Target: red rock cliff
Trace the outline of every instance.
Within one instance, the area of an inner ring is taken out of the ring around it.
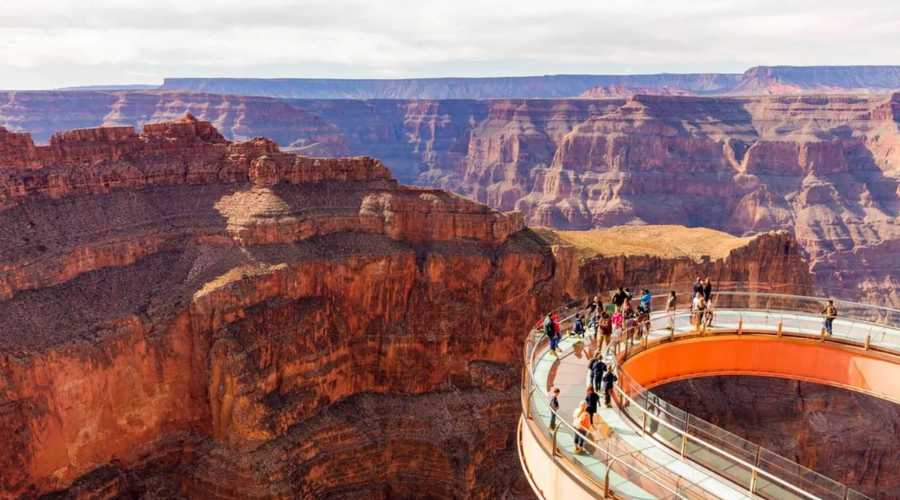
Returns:
[[[898,177],[900,173],[900,94],[707,98],[633,95],[630,99],[380,100],[295,100],[173,92],[12,92],[0,94],[0,122],[10,130],[33,130],[40,141],[47,141],[55,126],[138,125],[191,112],[214,123],[230,139],[264,135],[307,154],[327,156],[370,155],[391,165],[399,180],[452,190],[500,209],[522,211],[530,224],[578,230],[624,223],[675,224],[709,227],[737,234],[781,229],[793,232],[810,261],[818,288],[843,296],[900,305],[897,260],[891,257],[900,247]],[[849,78],[843,69],[761,68],[748,74],[748,81],[770,75],[786,85],[804,87],[809,71],[839,80]],[[853,68],[878,78],[890,76],[888,69]]]
[[[10,437],[0,454],[0,497],[35,496],[56,491],[72,497],[326,498],[375,497],[489,498],[530,496],[515,456],[515,421],[520,411],[518,397],[522,336],[542,311],[593,286],[647,276],[684,280],[699,267],[660,260],[625,260],[612,270],[591,260],[587,279],[541,235],[525,229],[521,215],[500,213],[443,191],[399,186],[380,162],[366,158],[315,160],[283,152],[270,140],[229,143],[207,123],[188,117],[177,122],[148,126],[139,134],[129,128],[81,130],[56,135],[48,146],[36,146],[24,135],[2,135],[0,229],[0,435]],[[804,277],[793,252],[780,253],[790,237],[748,244],[741,258],[701,268],[759,280],[759,259],[770,258]]]

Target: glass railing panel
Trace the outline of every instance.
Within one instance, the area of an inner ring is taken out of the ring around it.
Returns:
[[[779,482],[764,476],[758,476],[754,483],[754,494],[765,499],[782,500],[808,500],[810,497],[800,494],[795,490]]]
[[[751,468],[728,456],[688,437],[684,447],[684,456],[718,474],[732,481],[740,488],[745,490],[749,490],[752,477],[752,472]]]

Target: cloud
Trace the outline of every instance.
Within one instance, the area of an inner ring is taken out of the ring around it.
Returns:
[[[869,1],[864,8],[845,1],[643,0],[563,1],[505,0],[436,2],[432,1],[282,0],[213,0],[137,2],[102,0],[91,2],[68,0],[5,0],[0,16],[0,88],[49,88],[70,85],[159,81],[166,76],[361,77],[476,76],[567,73],[678,72],[737,72],[757,64],[896,64],[896,47],[900,45],[900,10],[895,1]]]

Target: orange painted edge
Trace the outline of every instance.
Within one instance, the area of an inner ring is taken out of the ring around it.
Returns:
[[[900,357],[832,342],[767,335],[751,335],[719,334],[717,335],[674,340],[653,345],[629,358],[622,364],[622,368],[634,381],[648,389],[670,382],[692,378],[722,375],[757,375],[819,383],[857,391],[900,404]]]

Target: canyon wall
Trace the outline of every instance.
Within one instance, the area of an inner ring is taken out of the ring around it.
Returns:
[[[162,92],[19,92],[0,94],[0,121],[11,131],[33,130],[40,143],[49,139],[56,123],[75,126],[136,125],[174,118],[187,111],[212,122],[229,139],[244,139],[257,135],[272,135],[278,143],[304,154],[320,156],[372,155],[390,164],[399,180],[452,190],[502,210],[522,210],[528,224],[578,229],[627,224],[678,224],[710,227],[739,235],[772,230],[793,231],[809,259],[819,289],[840,297],[900,305],[900,263],[891,257],[900,249],[900,228],[897,223],[900,200],[900,94],[877,96],[792,96],[716,98],[635,95],[628,98],[545,100],[294,100]]]
[[[900,494],[900,477],[896,473],[899,460],[900,438],[896,431],[900,423],[900,405],[845,389],[807,382],[764,377],[738,376],[718,376],[692,379],[667,384],[652,390],[661,398],[692,414],[866,494],[877,499],[897,498]]]
[[[315,159],[284,152],[270,139],[229,142],[210,123],[188,116],[177,121],[145,126],[141,133],[127,126],[59,132],[43,147],[26,134],[0,132],[0,390],[0,435],[9,437],[0,454],[0,497],[271,498],[520,498],[531,497],[514,455],[523,337],[542,311],[607,283],[641,278],[684,280],[700,268],[753,281],[787,276],[807,284],[810,279],[790,234],[776,233],[740,241],[721,263],[716,256],[694,265],[677,259],[641,260],[609,250],[603,257],[576,255],[563,243],[525,228],[521,213],[504,213],[439,190],[400,186],[381,162],[369,158]]]

